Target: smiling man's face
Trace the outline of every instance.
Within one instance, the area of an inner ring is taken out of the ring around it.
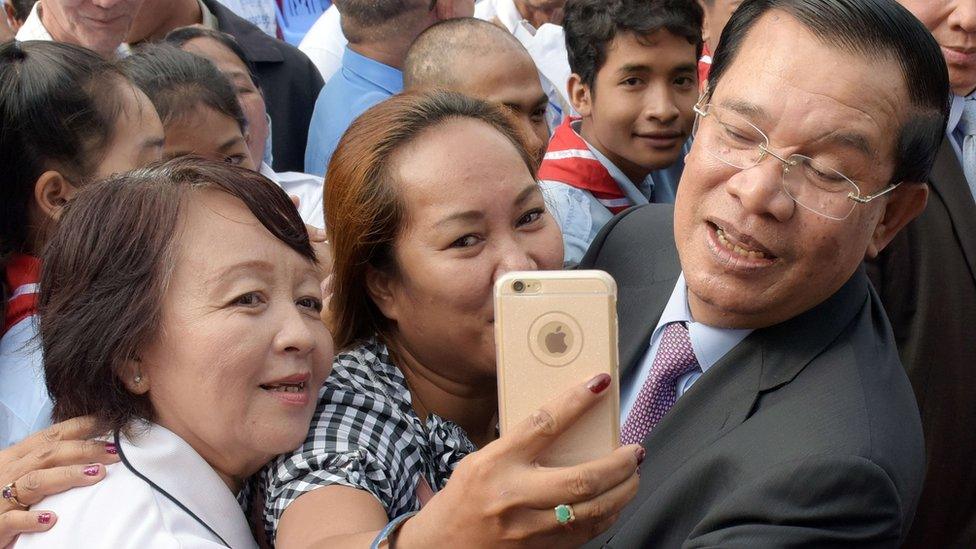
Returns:
[[[56,41],[76,44],[92,50],[105,57],[111,57],[120,44],[124,42],[143,0],[45,0],[41,5],[41,16],[43,25]]]
[[[887,204],[903,194],[900,188],[867,204],[858,205],[845,221],[829,219],[799,206],[786,194],[782,186],[783,164],[771,156],[745,171],[728,166],[707,153],[698,139],[688,155],[675,206],[675,237],[689,292],[689,304],[696,320],[713,326],[759,328],[779,323],[814,307],[837,291],[852,275],[866,256],[874,253],[887,242],[878,236]],[[738,111],[768,135],[771,149],[784,158],[796,153],[819,159],[858,183],[862,196],[884,190],[894,172],[896,139],[909,103],[905,84],[900,82],[902,71],[894,61],[849,53],[823,44],[792,17],[774,10],[756,22],[711,96],[711,104]],[[839,131],[849,138],[837,139]]]
[[[976,3],[972,0],[900,0],[901,4],[914,14],[933,34],[941,48],[949,69],[950,82],[954,93],[961,96],[966,96],[976,90]]]

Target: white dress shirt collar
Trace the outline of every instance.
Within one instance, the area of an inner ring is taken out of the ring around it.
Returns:
[[[133,428],[133,441],[124,436],[120,437],[120,457],[124,456],[130,469],[136,471],[171,496],[199,518],[233,548],[257,548],[256,544],[245,516],[233,493],[215,471],[191,446],[178,436],[162,426],[154,424],[139,424]]]
[[[686,322],[689,331],[692,347],[701,368],[705,372],[748,335],[753,330],[745,329],[718,328],[694,321],[688,304],[686,283],[682,272],[679,277],[668,303],[665,308],[652,336],[652,341],[671,322]]]

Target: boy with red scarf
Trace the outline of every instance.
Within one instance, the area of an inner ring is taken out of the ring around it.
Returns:
[[[602,226],[619,212],[631,206],[655,202],[673,202],[694,120],[693,107],[698,97],[697,61],[701,51],[702,10],[695,1],[685,0],[569,0],[564,23],[571,72],[568,84],[569,97],[581,118],[568,118],[556,129],[539,172],[550,208],[563,232],[567,265],[577,264]]]

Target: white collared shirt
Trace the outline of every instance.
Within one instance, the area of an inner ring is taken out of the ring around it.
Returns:
[[[687,323],[691,345],[700,367],[700,371],[693,371],[677,379],[677,397],[679,398],[712,366],[753,331],[746,329],[725,329],[712,327],[693,320],[688,303],[686,283],[682,272],[677,281],[675,287],[650,340],[648,351],[632,371],[621,380],[621,424],[625,421],[633,406],[642,387],[650,372],[664,328],[669,324],[675,322],[683,322]]]
[[[68,547],[80,549],[109,547],[138,549],[153,548],[202,548],[225,547],[221,540],[234,549],[257,549],[245,516],[232,492],[208,463],[177,435],[156,424],[135,426],[133,440],[121,436],[120,453],[131,467],[118,463],[107,466],[107,476],[95,485],[73,489],[44,499],[35,508],[56,512],[58,520],[49,531],[36,534],[21,534],[13,546],[17,549]],[[156,489],[139,475],[155,484]]]
[[[45,41],[55,41],[51,34],[43,24],[40,15],[40,2],[36,2],[24,23],[18,31],[15,37],[16,41],[28,41],[32,40]],[[128,44],[122,43],[116,50],[116,56],[120,58],[127,56],[132,52]]]
[[[272,168],[266,164],[262,163],[260,173],[280,186],[287,194],[299,197],[299,212],[302,219],[305,223],[321,229],[325,229],[323,202],[323,179],[314,175],[297,172],[274,172]]]

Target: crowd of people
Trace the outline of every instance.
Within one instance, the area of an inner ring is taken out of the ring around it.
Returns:
[[[964,424],[976,414],[976,182],[976,0],[335,0],[295,48],[274,35],[275,0],[6,0],[0,19],[0,476],[0,547],[634,547],[976,547],[976,436]],[[579,380],[515,427],[500,434],[493,287],[506,272],[599,268],[617,281],[619,372]],[[614,451],[582,463],[544,468],[538,458],[619,385],[621,441]]]

